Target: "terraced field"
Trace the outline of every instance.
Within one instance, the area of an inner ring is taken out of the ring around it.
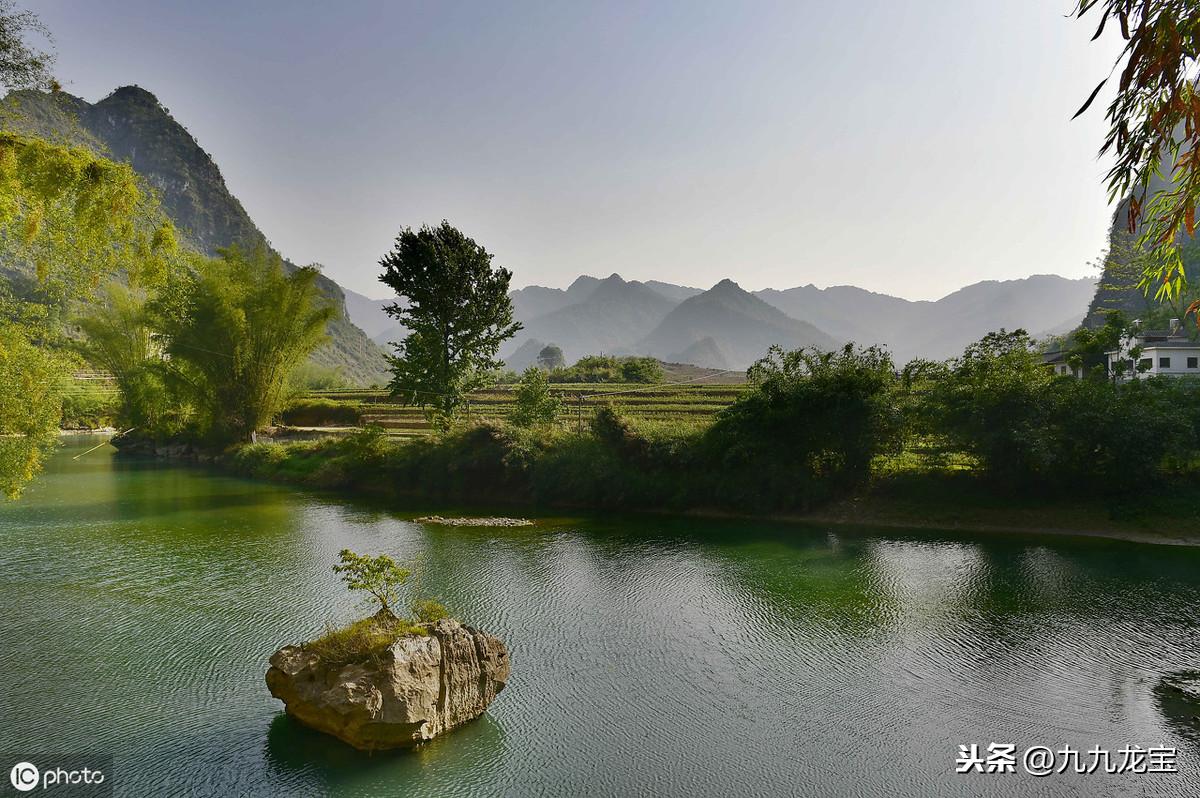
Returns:
[[[608,384],[565,384],[552,386],[552,391],[563,400],[562,421],[573,423],[588,419],[596,408],[611,404],[633,418],[667,421],[674,419],[699,419],[711,416],[734,401],[745,388],[738,384],[636,385]],[[378,425],[397,435],[424,434],[430,428],[420,408],[400,405],[383,390],[346,389],[310,392],[307,398],[332,400],[356,405],[360,410],[363,423]],[[465,413],[472,419],[503,420],[513,411],[515,390],[509,385],[472,393]]]

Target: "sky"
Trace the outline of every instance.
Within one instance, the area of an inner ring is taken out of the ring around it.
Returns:
[[[1093,277],[1111,217],[1096,151],[1103,137],[1105,95],[1079,120],[1070,117],[1112,66],[1121,42],[1111,36],[1089,43],[1094,25],[1069,18],[1071,0],[917,0],[870,2],[451,2],[225,2],[26,0],[54,34],[58,75],[68,91],[95,102],[122,84],[150,89],[214,157],[231,189],[277,249],[297,263],[318,263],[341,284],[372,297],[386,296],[377,265],[402,227],[450,220],[514,272],[513,285],[567,286],[578,274],[661,280],[706,288],[728,276],[749,290],[850,284],[911,299],[934,299],[975,281],[1049,273]]]

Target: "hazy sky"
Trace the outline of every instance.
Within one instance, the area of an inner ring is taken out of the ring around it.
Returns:
[[[579,273],[670,281],[706,287],[729,275],[747,288],[850,284],[911,298],[936,298],[973,281],[1050,273],[1085,277],[1103,247],[1110,214],[1095,153],[1104,131],[1100,107],[1074,123],[1069,117],[1110,67],[1119,42],[1088,43],[1093,26],[1069,19],[1070,0],[918,0],[870,2],[374,2],[203,2],[46,0],[26,3],[54,31],[66,90],[95,102],[121,84],[148,88],[215,158],[232,190],[276,247],[297,263],[321,262],[330,276],[363,294],[385,296],[376,264],[402,226],[449,220],[487,247],[514,275],[514,284],[566,285]]]

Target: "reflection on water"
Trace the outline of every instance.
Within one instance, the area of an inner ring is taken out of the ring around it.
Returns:
[[[722,795],[985,796],[1200,795],[1199,751],[1186,714],[1156,688],[1162,674],[1200,664],[1195,622],[1200,604],[1200,551],[1110,542],[853,532],[756,523],[634,518],[545,519],[532,529],[422,527],[403,514],[190,469],[115,463],[102,450],[75,462],[61,455],[21,502],[0,506],[0,586],[7,611],[0,622],[2,756],[104,747],[117,757],[113,784],[119,795]],[[513,656],[513,679],[485,717],[415,752],[365,755],[289,721],[264,687],[268,654],[363,611],[329,570],[342,547],[420,561],[421,589],[507,641]],[[992,741],[1057,746],[1180,746],[1180,774],[1161,776],[955,776],[957,745]]]

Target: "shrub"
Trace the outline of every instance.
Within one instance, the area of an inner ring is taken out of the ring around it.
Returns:
[[[427,633],[423,629],[407,620],[383,617],[377,615],[356,621],[340,629],[330,624],[322,636],[305,644],[304,648],[320,657],[323,661],[333,667],[355,664],[378,663],[381,659],[383,652],[401,637]]]
[[[561,383],[609,383],[620,382],[657,383],[663,380],[664,372],[661,365],[656,359],[648,357],[622,357],[597,355],[580,358],[572,367],[555,369],[549,375],[550,382]]]
[[[662,365],[657,359],[650,357],[627,357],[620,361],[621,375],[623,382],[654,384],[662,382],[664,377],[664,371]]]
[[[540,351],[537,357],[537,365],[542,368],[547,370],[551,370],[564,367],[565,363],[565,358],[561,348],[555,344],[550,344],[543,347]]]
[[[1046,473],[1050,464],[1048,425],[1048,391],[1055,378],[1043,367],[1025,330],[1008,331],[1000,330],[967,347],[961,357],[951,362],[946,375],[935,384],[922,410],[955,445],[979,458],[991,477],[1000,483],[1021,483]]]
[[[78,383],[63,394],[61,427],[65,429],[95,429],[114,425],[118,413],[120,401],[118,394],[91,386]]]
[[[1155,378],[1116,384],[1107,381],[1066,379],[1056,380],[1047,394],[1046,458],[1047,466],[1046,481],[1081,491],[1116,493],[1145,488],[1147,481],[1162,477],[1166,461],[1187,462],[1197,446],[1196,428],[1192,420],[1200,397],[1191,381]]]
[[[530,366],[524,373],[515,393],[515,407],[510,419],[511,423],[519,427],[528,427],[543,426],[553,423],[557,418],[561,410],[561,400],[550,392],[546,375],[540,368]]]
[[[281,421],[286,424],[296,426],[355,426],[361,421],[361,411],[359,403],[318,398],[292,400],[280,414]]]
[[[446,607],[437,601],[432,599],[425,599],[414,602],[412,609],[413,615],[419,623],[435,623],[440,620],[447,619],[450,615]]]
[[[306,361],[297,365],[289,377],[289,383],[292,393],[299,394],[311,391],[325,391],[352,387],[346,378],[341,367],[333,367],[321,365],[310,361]]]
[[[342,549],[339,554],[339,563],[333,566],[333,571],[339,574],[350,590],[356,590],[365,592],[380,604],[380,613],[385,616],[392,616],[391,605],[397,601],[399,588],[405,584],[410,574],[409,570],[402,567],[386,554],[377,556],[361,555],[348,549]]]
[[[849,345],[837,352],[802,349],[786,352],[774,346],[767,357],[757,362],[748,372],[753,388],[720,413],[705,439],[707,447],[727,479],[726,486],[743,496],[729,500],[756,504],[806,506],[827,495],[833,487],[848,487],[869,477],[871,461],[876,455],[897,448],[903,424],[896,400],[897,382],[887,351],[874,347],[862,349]]]

